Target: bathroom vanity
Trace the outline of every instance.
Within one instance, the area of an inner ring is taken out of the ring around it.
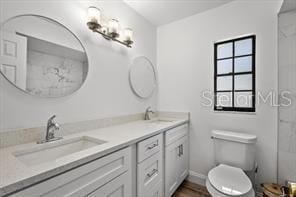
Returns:
[[[188,119],[174,119],[154,119],[146,121],[141,120],[119,125],[63,136],[63,139],[42,144],[30,143],[4,148],[0,150],[1,163],[0,166],[1,173],[0,174],[1,181],[0,192],[0,196],[19,196],[23,197],[46,196],[92,196],[96,197],[107,196],[120,196],[124,197],[137,196],[151,196],[155,197],[170,196],[178,187],[188,174]]]

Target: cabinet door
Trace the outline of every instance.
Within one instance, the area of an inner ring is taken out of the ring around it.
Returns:
[[[178,152],[180,151],[179,146],[180,145],[178,142],[178,141],[166,147],[165,150],[165,195],[166,197],[170,197],[174,192],[176,189],[178,185],[178,178],[179,172],[178,168],[179,164],[179,158],[178,158],[180,153]]]
[[[131,177],[129,173],[127,172],[114,179],[100,188],[88,195],[88,197],[130,197],[132,193],[131,190]]]
[[[179,152],[178,161],[178,176],[179,182],[183,182],[183,180],[187,177],[188,173],[189,165],[189,156],[188,137],[187,135],[185,136],[179,140],[180,154]]]

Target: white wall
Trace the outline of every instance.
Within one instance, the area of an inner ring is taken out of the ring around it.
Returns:
[[[107,17],[113,17],[118,19],[124,27],[126,26],[131,27],[134,31],[134,43],[133,48],[129,49],[116,43],[107,41],[99,35],[91,32],[86,25],[86,12],[90,3],[86,1],[50,1],[46,0],[37,1],[0,1],[0,21],[1,23],[11,17],[22,14],[39,14],[56,20],[68,27],[82,42],[87,52],[89,60],[89,72],[84,85],[74,94],[63,98],[55,99],[46,99],[36,98],[26,94],[15,88],[0,76],[0,128],[1,130],[39,126],[45,124],[50,115],[57,114],[60,123],[93,119],[143,112],[148,105],[156,108],[157,97],[155,93],[151,99],[143,101],[137,98],[132,92],[129,87],[128,76],[128,70],[133,57],[141,55],[147,56],[154,64],[156,61],[156,28],[122,2],[116,1],[102,2],[98,5]]]
[[[207,175],[208,171],[215,165],[214,160],[213,144],[210,138],[211,130],[216,129],[221,129],[252,133],[258,136],[257,153],[257,158],[259,165],[259,182],[276,181],[277,167],[277,108],[264,104],[257,105],[256,114],[214,113],[212,108],[201,107],[202,98],[201,97],[203,90],[213,90],[214,83],[213,78],[214,66],[213,62],[214,42],[220,40],[236,37],[246,34],[256,34],[257,49],[256,60],[256,90],[266,93],[273,90],[277,90],[277,14],[282,1],[242,1],[238,0],[222,6],[181,20],[158,28],[157,39],[157,61],[159,72],[159,110],[168,110],[191,111],[190,146],[190,170],[202,175]]]

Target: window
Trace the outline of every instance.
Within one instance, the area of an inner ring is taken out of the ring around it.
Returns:
[[[221,42],[215,43],[214,48],[214,96],[214,110],[219,111],[232,111],[251,112],[255,112],[255,39],[255,35],[234,39]]]

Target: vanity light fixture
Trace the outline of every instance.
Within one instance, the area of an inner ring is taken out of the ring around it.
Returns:
[[[101,34],[104,38],[108,40],[112,40],[122,44],[130,48],[133,42],[132,39],[133,33],[132,29],[126,27],[123,31],[122,39],[119,39],[120,36],[119,21],[115,19],[110,19],[108,22],[107,26],[103,26],[102,24],[101,17],[101,10],[93,6],[92,6],[88,8],[87,26],[94,32]]]

